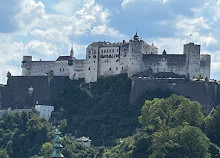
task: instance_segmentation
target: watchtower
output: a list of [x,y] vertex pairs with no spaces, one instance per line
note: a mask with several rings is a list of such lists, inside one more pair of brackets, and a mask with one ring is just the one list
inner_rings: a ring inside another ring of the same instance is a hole
[[192,43],[186,44],[185,43],[184,48],[183,53],[186,54],[186,76],[189,75],[190,79],[192,79],[198,77],[200,74],[200,45],[197,45],[191,42]]

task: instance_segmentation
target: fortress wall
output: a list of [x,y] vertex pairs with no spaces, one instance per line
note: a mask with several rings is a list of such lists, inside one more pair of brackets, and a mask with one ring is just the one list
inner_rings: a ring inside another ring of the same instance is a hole
[[143,61],[142,59],[143,64],[143,68],[142,66],[143,71],[150,68],[151,67],[154,73],[163,72],[171,72],[176,73],[180,75],[186,75],[186,65],[185,67],[186,61],[186,55],[176,55],[170,54],[164,55],[150,54],[147,54],[143,55]]
[[85,62],[85,60],[74,60],[73,63],[73,65],[69,66],[69,75],[70,79],[74,79],[78,80],[80,78],[85,78],[84,68]]
[[158,89],[165,90],[169,90],[176,94],[181,95],[182,95],[189,98],[194,101],[197,101],[203,105],[204,105],[206,111],[209,112],[216,104],[218,93],[218,85],[215,83],[198,82],[182,80],[150,80],[136,79],[132,79],[132,87],[130,95],[130,104],[136,104],[139,97],[140,97],[147,91],[152,91]]
[[5,85],[0,84],[0,110],[2,107],[2,101],[4,97],[5,93]]
[[200,54],[200,73],[204,79],[205,78],[208,77],[206,78],[210,79],[210,70],[211,60],[211,56],[210,55],[206,55],[202,54],[201,56]]
[[[62,93],[62,91],[69,79],[69,77],[59,76],[47,77],[49,76],[12,76],[8,78],[7,84],[5,88],[4,96],[2,99],[2,108],[6,108],[10,107],[15,108],[29,108],[35,104],[37,100],[39,104],[42,104],[51,105],[53,100],[58,96],[58,94]],[[32,94],[30,94],[30,90],[28,89],[32,86],[33,90]]]
[[26,68],[29,73],[25,75],[28,76],[44,76],[51,71],[53,71],[54,75],[57,76],[67,76],[69,75],[68,70],[68,62],[66,61],[34,61],[30,62],[27,62]]

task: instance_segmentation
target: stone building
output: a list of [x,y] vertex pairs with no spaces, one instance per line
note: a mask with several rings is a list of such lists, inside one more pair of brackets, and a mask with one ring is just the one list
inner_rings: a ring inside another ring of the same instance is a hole
[[75,79],[84,78],[86,83],[92,82],[96,82],[98,78],[110,76],[119,74],[123,73],[127,73],[129,77],[131,77],[136,74],[149,70],[153,73],[170,72],[187,77],[191,79],[201,77],[209,79],[210,77],[210,68],[211,56],[204,54],[200,54],[200,46],[193,43],[186,44],[184,45],[183,54],[167,54],[165,49],[162,54],[158,54],[158,50],[153,44],[151,45],[140,39],[136,33],[133,38],[127,42],[124,39],[123,42],[118,43],[100,42],[94,42],[87,47],[86,52],[86,59],[80,60],[73,57],[73,49],[72,47],[69,56],[61,56],[55,61],[32,61],[32,56],[24,56],[22,63],[22,76],[43,76],[47,75],[62,76],[69,76],[70,79]]

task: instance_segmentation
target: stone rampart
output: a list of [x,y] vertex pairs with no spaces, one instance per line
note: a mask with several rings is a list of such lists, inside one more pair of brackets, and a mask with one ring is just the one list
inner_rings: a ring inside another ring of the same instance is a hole
[[130,104],[134,104],[135,105],[138,101],[138,100],[145,92],[150,91],[158,90],[159,89],[164,90],[168,90],[175,94],[184,96],[194,101],[197,101],[203,105],[204,105],[204,109],[208,112],[216,105],[220,103],[220,100],[218,99],[220,95],[219,85],[216,83],[197,81],[188,81],[184,79],[147,79],[139,78],[134,79],[133,77],[132,82],[132,84],[130,96]]
[[11,107],[12,108],[29,108],[34,105],[38,102],[38,104],[42,104],[51,105],[52,101],[61,93],[69,79],[69,77],[61,76],[52,76],[54,77],[46,76],[13,76],[8,78],[7,84],[4,88],[4,92],[2,100],[2,109]]

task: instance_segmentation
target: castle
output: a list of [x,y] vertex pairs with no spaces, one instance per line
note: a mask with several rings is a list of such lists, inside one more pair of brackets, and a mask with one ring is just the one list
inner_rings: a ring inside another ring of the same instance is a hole
[[204,54],[200,54],[200,46],[193,43],[185,44],[184,47],[183,54],[167,54],[165,49],[162,54],[158,54],[158,48],[155,47],[154,44],[150,45],[144,41],[139,38],[136,32],[133,38],[127,42],[124,39],[123,42],[118,43],[100,42],[94,42],[87,47],[86,52],[86,59],[79,60],[74,57],[74,52],[72,46],[69,56],[59,56],[56,61],[32,61],[32,56],[24,56],[22,63],[22,76],[43,76],[47,75],[60,76],[69,76],[70,79],[75,79],[84,78],[86,83],[92,82],[96,82],[98,78],[110,76],[119,74],[123,73],[127,73],[130,78],[136,74],[141,73],[145,71],[150,70],[154,73],[166,73],[170,72],[175,74],[182,75],[191,79],[199,77],[210,79],[210,68],[211,56]]

